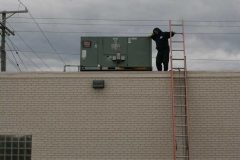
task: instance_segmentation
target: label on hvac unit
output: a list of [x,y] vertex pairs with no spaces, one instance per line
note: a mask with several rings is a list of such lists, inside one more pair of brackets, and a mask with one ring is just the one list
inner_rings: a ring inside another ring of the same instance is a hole
[[112,50],[116,50],[115,51],[119,50],[121,46],[119,45],[121,44],[111,44],[111,46]]
[[118,38],[113,38],[113,42],[114,41],[111,45],[112,50],[116,50],[115,51],[119,50],[121,46],[120,45],[118,42]]
[[96,42],[94,42],[94,48],[97,48],[98,46]]
[[132,42],[133,41],[138,39],[135,37],[131,37],[133,38],[128,38],[128,43],[131,44]]
[[87,51],[86,50],[82,50],[81,58],[84,60],[87,58]]

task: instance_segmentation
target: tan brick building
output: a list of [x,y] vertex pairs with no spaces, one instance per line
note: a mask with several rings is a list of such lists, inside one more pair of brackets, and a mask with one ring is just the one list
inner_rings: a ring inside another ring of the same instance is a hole
[[[14,154],[22,154],[17,159],[48,160],[145,160],[171,160],[173,151],[172,144],[172,120],[169,73],[159,72],[83,72],[79,73],[22,73],[16,74],[6,73],[0,74],[0,159],[14,159]],[[216,72],[188,72],[189,90],[190,141],[190,155],[192,160],[240,160],[240,73]],[[92,80],[105,80],[105,89],[96,89],[92,88]]]

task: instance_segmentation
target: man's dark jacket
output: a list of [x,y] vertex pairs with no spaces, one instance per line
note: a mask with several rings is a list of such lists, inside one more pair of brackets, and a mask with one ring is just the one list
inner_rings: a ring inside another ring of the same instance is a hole
[[173,31],[171,35],[170,32],[162,32],[157,35],[155,34],[152,34],[151,38],[156,42],[156,49],[159,51],[165,50],[169,50],[169,46],[168,39],[175,34]]

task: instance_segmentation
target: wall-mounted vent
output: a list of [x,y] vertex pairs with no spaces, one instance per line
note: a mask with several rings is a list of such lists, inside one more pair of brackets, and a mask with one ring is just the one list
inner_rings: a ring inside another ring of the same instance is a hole
[[101,89],[104,88],[104,80],[93,80],[93,86],[92,84],[93,88],[97,89]]

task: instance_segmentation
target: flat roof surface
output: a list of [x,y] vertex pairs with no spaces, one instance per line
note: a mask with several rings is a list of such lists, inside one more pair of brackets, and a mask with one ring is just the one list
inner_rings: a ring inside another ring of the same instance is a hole
[[[69,77],[73,77],[71,78],[78,77],[93,77],[91,78],[104,77],[108,78],[117,77],[153,77],[151,78],[158,77],[166,78],[170,77],[171,72],[167,72],[149,71],[97,71],[99,72],[93,71],[86,71],[82,72],[29,72],[9,73],[0,73],[0,78],[42,78],[47,77],[45,78]],[[240,77],[240,72],[216,72],[190,71],[191,72],[187,72],[188,77],[192,78],[197,77]]]

